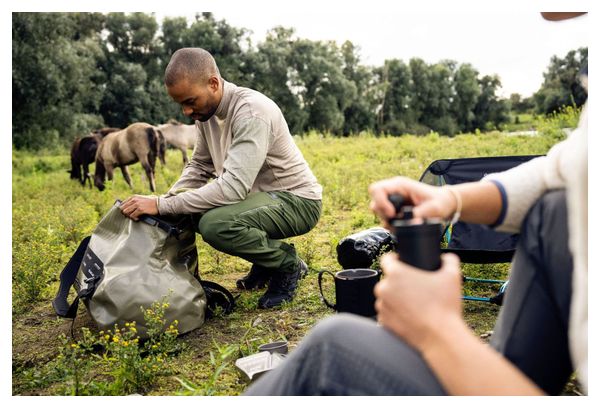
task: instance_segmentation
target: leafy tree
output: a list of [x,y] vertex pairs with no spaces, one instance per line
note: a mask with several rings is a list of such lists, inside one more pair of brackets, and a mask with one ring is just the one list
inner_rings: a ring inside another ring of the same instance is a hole
[[392,134],[400,134],[408,132],[411,126],[417,120],[411,107],[411,91],[410,86],[411,82],[410,71],[406,64],[402,61],[397,59],[386,60],[383,67],[377,70],[382,86],[382,96],[381,103],[379,107],[378,124],[381,131]]
[[[169,56],[165,52],[165,37],[158,35],[158,25],[154,16],[142,13],[109,13],[106,19],[107,41],[105,51],[106,61],[102,68],[107,72],[100,110],[107,124],[118,127],[125,127],[134,122],[146,122],[154,124],[164,123],[171,118],[186,121],[179,108],[169,97],[163,85],[163,75]],[[180,38],[173,31],[174,27],[188,27],[184,19],[166,19],[167,32],[173,33],[174,39]],[[180,36],[184,37],[189,35],[189,31],[181,31]],[[167,42],[171,47],[176,41]]]
[[301,95],[309,114],[308,123],[308,128],[340,134],[343,128],[344,120],[344,111],[356,97],[356,85],[344,76],[341,67],[343,63],[337,46],[332,42],[314,42],[307,40],[297,40],[293,45],[291,64],[298,74],[298,81],[303,91]]
[[245,64],[242,68],[242,72],[251,87],[260,91],[272,99],[277,103],[285,117],[291,132],[295,134],[303,132],[308,118],[308,113],[305,109],[305,103],[301,96],[305,89],[299,78],[297,70],[290,65],[293,52],[294,30],[282,27],[276,27],[267,33],[265,41],[259,44],[256,50],[250,50],[245,60]]
[[457,122],[459,129],[464,132],[468,132],[474,130],[473,124],[475,119],[474,109],[477,103],[478,98],[481,93],[478,81],[478,73],[471,64],[461,64],[456,71],[454,75],[454,84],[455,94],[452,103],[452,111]]
[[442,61],[429,67],[430,74],[429,75],[430,81],[428,89],[426,110],[424,109],[422,120],[423,124],[443,134],[449,135],[453,135],[458,131],[455,119],[451,114],[451,104],[454,96],[453,81],[453,74],[455,63],[452,61]]
[[360,64],[360,59],[357,48],[349,41],[345,41],[341,48],[341,52],[343,63],[342,73],[347,79],[353,83],[356,88],[356,92],[355,96],[344,110],[344,119],[343,134],[347,135],[366,130],[371,130],[375,128],[376,120],[375,112],[376,104],[376,95],[371,86],[373,79],[373,70]]
[[235,83],[241,78],[240,63],[243,59],[243,54],[240,43],[246,33],[245,29],[236,28],[231,26],[224,20],[217,21],[211,12],[207,12],[196,15],[195,21],[190,26],[184,39],[187,47],[200,47],[205,49],[213,55],[219,67],[221,75],[226,79]]
[[419,58],[412,58],[409,62],[410,74],[411,80],[410,85],[411,105],[415,121],[419,123],[424,123],[424,119],[427,118],[426,113],[430,91],[429,89],[431,85],[429,69],[425,61]]
[[98,14],[83,16],[77,13],[13,13],[12,81],[13,87],[13,142],[16,148],[37,148],[68,143],[75,136],[85,132],[101,123],[101,118],[95,114],[94,110],[99,105],[100,95],[99,85],[95,80],[96,63],[102,58],[102,51],[99,45],[99,33],[92,27],[86,27],[85,22],[96,21],[98,26],[102,22]]
[[579,74],[583,67],[587,67],[588,52],[587,48],[579,48],[581,49],[569,51],[563,59],[556,56],[552,57],[547,71],[544,75],[544,81],[540,89],[534,95],[537,112],[546,114],[558,111],[562,106],[571,105],[581,106],[587,100],[587,94],[579,82]]
[[479,80],[481,92],[474,110],[475,118],[473,125],[478,129],[487,130],[498,128],[500,124],[505,123],[509,120],[508,114],[509,110],[509,105],[508,101],[499,99],[496,95],[496,91],[501,85],[501,81],[497,75],[487,75]]
[[160,39],[163,45],[164,59],[167,64],[170,57],[176,50],[189,46],[187,39],[188,24],[186,17],[168,17],[163,20],[161,28],[162,32]]
[[125,127],[134,122],[146,122],[147,118],[144,107],[149,105],[150,99],[144,87],[147,79],[147,75],[140,64],[118,61],[114,65],[112,74],[107,83],[101,108],[104,117],[111,126],[121,127]]

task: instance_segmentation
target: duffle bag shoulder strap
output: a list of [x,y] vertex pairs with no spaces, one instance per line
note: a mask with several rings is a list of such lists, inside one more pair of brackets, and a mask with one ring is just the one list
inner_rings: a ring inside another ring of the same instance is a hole
[[77,249],[63,270],[60,275],[60,285],[57,294],[52,302],[53,307],[58,316],[66,318],[75,318],[76,316],[79,302],[79,297],[78,295],[70,305],[67,299],[70,291],[70,290],[74,283],[79,269],[88,246],[91,237],[89,236],[82,240]]
[[231,292],[222,286],[212,281],[201,280],[200,282],[205,292],[207,300],[207,317],[213,317],[217,311],[217,307],[220,307],[225,314],[229,314],[234,310],[235,304],[235,299],[231,293]]

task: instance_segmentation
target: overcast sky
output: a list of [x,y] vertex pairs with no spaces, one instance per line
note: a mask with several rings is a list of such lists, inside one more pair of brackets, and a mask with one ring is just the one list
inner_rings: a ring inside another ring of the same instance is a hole
[[[470,63],[482,74],[499,74],[503,87],[500,94],[507,97],[512,93],[529,96],[538,90],[543,80],[543,75],[553,55],[564,57],[569,50],[588,46],[589,16],[561,22],[550,22],[543,19],[538,12],[530,11],[494,12],[484,10],[475,12],[429,11],[411,11],[389,10],[384,12],[378,7],[358,11],[310,9],[262,13],[232,7],[225,10],[213,12],[216,18],[225,20],[231,25],[252,30],[254,44],[263,40],[268,30],[278,25],[295,28],[298,37],[314,40],[334,40],[340,45],[347,40],[359,47],[362,63],[369,65],[382,65],[386,59],[398,58],[407,62],[414,57],[419,57],[432,64],[444,59],[450,59],[462,63]],[[165,16],[183,15],[193,20],[194,13],[160,12],[156,16],[160,23]]]

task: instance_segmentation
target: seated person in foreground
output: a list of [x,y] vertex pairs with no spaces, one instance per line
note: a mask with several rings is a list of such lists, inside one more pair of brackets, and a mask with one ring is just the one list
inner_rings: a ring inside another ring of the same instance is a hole
[[[372,209],[384,222],[394,215],[394,208],[387,198],[388,194],[399,193],[413,201],[415,217],[448,219],[456,212],[460,212],[460,219],[467,222],[486,224],[505,232],[520,232],[520,238],[510,273],[510,283],[489,345],[482,342],[471,330],[463,319],[461,303],[461,272],[458,258],[452,254],[443,255],[441,270],[432,273],[419,270],[401,262],[395,254],[386,254],[380,261],[385,276],[375,289],[378,324],[367,318],[341,314],[319,323],[281,365],[261,378],[247,390],[246,395],[527,395],[560,394],[575,369],[584,392],[588,391],[587,355],[587,107],[583,108],[578,128],[564,141],[556,145],[544,156],[502,173],[488,175],[480,182],[452,186],[434,187],[401,177],[385,180],[371,185]],[[583,84],[587,90],[587,75]]]

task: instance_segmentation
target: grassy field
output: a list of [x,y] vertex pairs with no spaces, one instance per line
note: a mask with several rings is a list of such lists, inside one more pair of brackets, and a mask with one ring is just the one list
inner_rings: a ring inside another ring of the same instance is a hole
[[[366,135],[344,138],[334,138],[312,133],[296,140],[324,189],[324,211],[318,226],[306,235],[291,239],[311,269],[309,275],[302,281],[294,301],[277,310],[259,310],[256,305],[262,291],[238,293],[234,281],[248,271],[248,262],[219,253],[200,241],[198,245],[201,276],[219,282],[240,296],[235,313],[207,321],[202,328],[181,336],[163,335],[158,352],[148,352],[133,339],[131,328],[123,328],[121,341],[107,346],[111,353],[103,354],[97,346],[107,334],[97,332],[82,306],[72,328],[75,338],[70,339],[71,321],[56,318],[50,302],[58,287],[58,275],[83,237],[90,234],[98,221],[117,198],[124,199],[133,193],[149,194],[139,163],[130,167],[135,188],[131,191],[119,173],[104,192],[83,187],[68,177],[69,159],[67,151],[57,154],[13,152],[13,259],[12,263],[13,303],[12,350],[13,394],[25,395],[118,394],[140,393],[146,395],[236,395],[242,393],[247,385],[234,366],[235,359],[255,352],[260,344],[285,338],[293,349],[315,322],[333,313],[321,303],[316,277],[319,270],[339,270],[335,249],[338,241],[346,235],[379,224],[369,210],[367,188],[370,182],[400,174],[417,179],[431,161],[442,158],[506,155],[544,154],[556,140],[556,133],[549,132],[547,136],[529,137],[506,137],[499,133],[460,135],[451,139],[433,134],[425,137],[377,137]],[[465,302],[464,314],[471,327],[485,339],[492,330],[498,311],[496,306],[483,303]],[[157,189],[163,193],[179,176],[182,166],[180,152],[168,151],[166,168],[157,164]],[[463,266],[465,275],[492,278],[506,278],[508,265],[482,266]],[[469,286],[464,289],[469,294],[492,295],[496,288]],[[333,283],[325,289],[333,297]],[[578,393],[572,384],[569,392]]]

